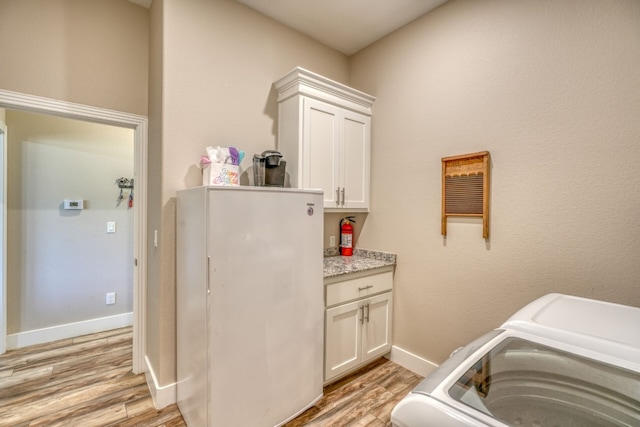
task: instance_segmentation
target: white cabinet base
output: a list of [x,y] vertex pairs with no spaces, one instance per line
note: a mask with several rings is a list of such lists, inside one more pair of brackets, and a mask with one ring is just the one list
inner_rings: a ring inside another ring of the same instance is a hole
[[392,343],[391,339],[393,294],[392,289],[392,271],[340,282],[335,282],[325,285],[325,299],[327,306],[325,313],[325,365],[324,378],[325,384],[335,380],[363,366],[372,360],[385,354],[390,351]]

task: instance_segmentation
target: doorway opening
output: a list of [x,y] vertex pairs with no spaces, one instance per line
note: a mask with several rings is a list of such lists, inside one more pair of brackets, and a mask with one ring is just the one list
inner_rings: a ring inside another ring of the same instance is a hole
[[[133,174],[132,178],[135,182],[135,207],[133,211],[133,257],[131,261],[133,272],[133,338],[132,371],[137,374],[144,371],[145,325],[146,269],[146,213],[147,203],[146,199],[147,177],[147,133],[148,119],[144,116],[99,108],[41,97],[0,90],[0,108],[45,114],[89,122],[104,124],[133,130]],[[0,318],[6,319],[7,308],[6,293],[6,281],[3,281],[0,296]],[[0,351],[6,344],[6,321],[0,323]],[[2,233],[2,241],[6,243],[6,234]],[[2,146],[7,145],[4,137]]]

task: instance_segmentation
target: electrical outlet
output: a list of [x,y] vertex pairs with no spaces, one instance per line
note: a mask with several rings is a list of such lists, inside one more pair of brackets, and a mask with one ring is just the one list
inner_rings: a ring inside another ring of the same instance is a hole
[[107,305],[111,305],[116,303],[116,294],[115,292],[111,292],[106,294],[106,303]]
[[335,247],[336,245],[336,236],[330,236],[329,239],[329,246],[331,247]]

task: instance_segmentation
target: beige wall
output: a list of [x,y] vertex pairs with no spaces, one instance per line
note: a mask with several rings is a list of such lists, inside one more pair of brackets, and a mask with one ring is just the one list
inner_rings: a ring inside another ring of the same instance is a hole
[[[358,243],[362,247],[391,251],[399,254],[395,280],[394,344],[439,364],[452,350],[502,322],[518,307],[547,292],[561,292],[640,306],[640,191],[640,119],[640,1],[563,0],[557,1],[453,0],[351,58],[351,83],[376,96],[373,126],[372,205]],[[441,184],[441,157],[487,150],[492,155],[491,239],[484,241],[479,221],[450,219],[446,240],[440,234]]]
[[2,65],[0,69],[0,89],[8,90],[143,115],[147,115],[147,99],[149,16],[148,10],[125,0],[0,0],[0,51],[2,55]]
[[[124,201],[118,203],[119,189],[115,182],[118,177],[133,177],[133,130],[40,114],[8,110],[6,114],[8,131],[7,149],[7,284],[7,334],[13,334],[129,313],[133,311],[133,269],[131,265],[133,254],[133,210],[128,208],[129,189],[124,191]],[[81,199],[85,204],[84,210],[64,210],[63,199]],[[116,304],[105,305],[106,292],[116,292]],[[106,234],[107,221],[116,222],[116,234]]]
[[[277,105],[273,82],[298,65],[346,83],[348,79],[348,61],[347,57],[263,16],[239,3],[228,0],[165,0],[152,6],[152,64],[162,55],[163,70],[152,78],[152,104],[162,104],[161,134],[149,141],[157,151],[161,140],[161,153],[152,153],[153,159],[161,159],[161,189],[149,198],[159,202],[156,212],[150,215],[150,220],[161,230],[159,247],[149,256],[148,310],[150,323],[147,339],[147,356],[162,386],[173,383],[175,378],[175,195],[177,190],[202,184],[198,161],[208,145],[235,146],[247,153],[242,166],[246,171],[253,154],[274,148],[277,130]],[[150,115],[151,128],[157,127],[157,117]],[[157,35],[156,25],[163,25],[162,35]],[[162,48],[155,44],[161,36]],[[158,86],[157,78],[163,82]]]

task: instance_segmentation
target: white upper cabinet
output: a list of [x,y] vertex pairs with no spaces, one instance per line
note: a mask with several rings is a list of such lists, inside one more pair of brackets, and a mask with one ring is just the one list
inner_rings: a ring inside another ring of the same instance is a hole
[[371,110],[374,97],[300,68],[296,68],[275,83],[275,87],[278,92],[279,113],[278,148],[286,160],[290,186],[300,188],[320,188],[324,190],[324,206],[326,211],[369,211],[370,178]]

